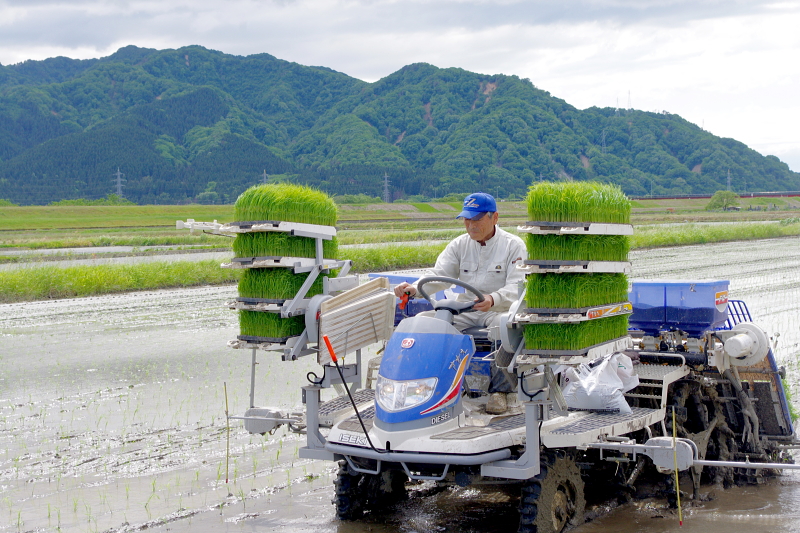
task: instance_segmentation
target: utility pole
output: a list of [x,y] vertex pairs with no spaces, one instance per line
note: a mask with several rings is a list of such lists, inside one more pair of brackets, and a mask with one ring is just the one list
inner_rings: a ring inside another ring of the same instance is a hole
[[119,166],[115,174],[111,174],[115,177],[114,181],[116,186],[116,193],[119,197],[123,197],[122,189],[124,185],[122,184],[127,180],[122,177],[126,175],[120,172]]
[[389,186],[390,182],[388,178],[388,173],[385,172],[384,176],[383,191],[383,199],[385,203],[391,203],[391,198]]

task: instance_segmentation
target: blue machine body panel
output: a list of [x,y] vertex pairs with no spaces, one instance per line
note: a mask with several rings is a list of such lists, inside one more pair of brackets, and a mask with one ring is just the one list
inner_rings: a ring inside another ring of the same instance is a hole
[[[387,411],[376,401],[376,415],[379,420],[388,423],[408,422],[434,416],[458,401],[463,380],[470,365],[470,360],[475,350],[472,338],[467,335],[458,334],[456,330],[447,324],[441,323],[457,333],[419,332],[410,327],[404,332],[401,326],[392,336],[387,343],[379,371],[381,377],[396,381],[404,381],[428,378],[437,378],[437,384],[431,397],[423,403],[410,408],[394,411]],[[407,320],[403,324],[417,320],[412,318]],[[428,321],[439,321],[430,317]]]
[[656,336],[662,331],[679,329],[692,336],[700,335],[706,331],[723,327],[728,319],[728,293],[729,281],[723,280],[633,280],[629,297],[633,307],[633,313],[629,318],[629,327],[641,330],[646,334]]

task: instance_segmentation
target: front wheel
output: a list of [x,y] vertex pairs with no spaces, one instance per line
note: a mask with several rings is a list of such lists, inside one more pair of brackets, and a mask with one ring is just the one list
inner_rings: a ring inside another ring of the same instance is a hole
[[335,490],[334,503],[336,507],[337,515],[340,520],[355,520],[361,518],[364,512],[373,509],[380,509],[398,503],[407,497],[406,485],[408,478],[405,472],[397,470],[385,470],[379,474],[364,474],[351,471],[346,461],[340,461],[337,476],[334,482]]
[[552,453],[542,455],[540,473],[523,484],[520,505],[520,522],[519,533],[561,533],[571,526],[583,524],[585,507],[584,485],[578,466],[570,456]]

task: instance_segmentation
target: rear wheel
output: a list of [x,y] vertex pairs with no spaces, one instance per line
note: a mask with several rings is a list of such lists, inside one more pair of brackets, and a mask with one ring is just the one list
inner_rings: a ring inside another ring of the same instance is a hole
[[583,524],[585,507],[584,484],[581,478],[579,469],[570,456],[548,453],[542,456],[540,473],[523,484],[520,505],[520,520],[519,533],[561,533],[571,526]]

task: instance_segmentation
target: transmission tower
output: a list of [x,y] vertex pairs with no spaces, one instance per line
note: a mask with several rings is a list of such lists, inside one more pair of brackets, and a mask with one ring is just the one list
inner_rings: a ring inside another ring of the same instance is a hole
[[606,154],[606,129],[603,129],[602,132],[601,142],[602,144],[602,153]]
[[262,179],[262,184],[267,184],[269,175],[268,177],[265,168],[261,177]]
[[727,191],[730,191],[731,189],[731,178],[730,171],[728,168],[727,177]]
[[123,182],[128,181],[122,177],[126,175],[123,173],[121,173],[118,166],[116,173],[112,174],[115,178],[114,180],[116,188],[116,193],[119,197],[123,196],[122,188],[124,187]]
[[384,176],[383,191],[383,199],[385,203],[391,203],[391,198],[389,186],[390,182],[388,178],[388,173],[385,172]]

